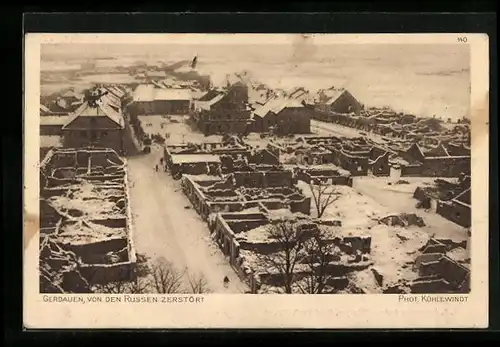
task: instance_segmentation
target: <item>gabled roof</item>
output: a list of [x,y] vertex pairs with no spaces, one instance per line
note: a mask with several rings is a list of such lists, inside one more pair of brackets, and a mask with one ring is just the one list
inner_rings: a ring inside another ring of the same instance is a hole
[[326,105],[330,105],[334,103],[337,99],[345,93],[348,91],[344,89],[336,89],[334,90],[328,91],[328,94],[326,94],[329,98],[325,103]]
[[116,111],[110,104],[101,99],[97,101],[97,107],[90,107],[87,101],[79,107],[69,118],[68,122],[63,126],[63,129],[67,128],[71,123],[79,117],[107,117],[115,123],[122,128],[124,127],[124,120],[120,112]]
[[275,115],[279,113],[286,108],[302,108],[305,106],[297,100],[280,98],[276,98],[270,100],[264,105],[260,107],[255,110],[254,114],[262,118],[266,117],[267,115],[271,113]]
[[409,151],[409,150],[414,147],[417,148],[417,149],[420,153],[422,157],[425,157],[425,155],[421,147],[418,143],[414,142],[416,143],[414,143],[405,151]]

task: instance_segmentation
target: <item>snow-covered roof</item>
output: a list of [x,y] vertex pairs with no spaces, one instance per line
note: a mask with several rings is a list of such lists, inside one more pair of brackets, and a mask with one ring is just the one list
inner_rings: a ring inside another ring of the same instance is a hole
[[133,96],[133,100],[137,102],[145,102],[157,100],[191,100],[192,98],[190,89],[166,88],[165,87],[159,88],[155,88],[155,85],[151,84],[141,84],[135,89]]
[[220,158],[218,155],[206,154],[175,154],[171,156],[173,165],[174,164],[194,163],[205,162],[211,162],[220,163]]
[[330,105],[336,101],[340,96],[346,92],[348,91],[344,89],[332,89],[334,90],[329,90],[328,93],[324,93],[330,98],[326,101],[325,105]]
[[46,125],[61,125],[61,126],[67,123],[69,119],[69,115],[62,115],[60,116],[44,116],[40,117],[40,124],[41,126]]
[[106,99],[100,99],[96,101],[97,107],[90,107],[87,101],[79,107],[69,118],[67,123],[63,126],[66,127],[71,123],[77,118],[81,116],[86,117],[107,117],[121,127],[124,127],[124,120],[121,113],[115,110]]
[[197,104],[200,109],[206,110],[210,110],[211,106],[220,101],[224,96],[224,94],[218,94],[218,95],[211,99],[212,100],[204,101],[198,101],[198,103]]
[[264,105],[258,108],[254,112],[254,114],[262,118],[267,116],[270,113],[277,114],[286,108],[303,108],[304,106],[302,103],[296,100],[292,99],[279,98],[275,98],[270,100]]

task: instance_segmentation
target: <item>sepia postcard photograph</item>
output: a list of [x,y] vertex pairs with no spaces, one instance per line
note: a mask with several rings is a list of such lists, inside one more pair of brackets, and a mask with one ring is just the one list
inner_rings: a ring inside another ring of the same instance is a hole
[[24,194],[24,326],[30,328],[478,328],[488,327],[488,186],[489,106],[488,35],[473,34],[102,34],[29,34],[25,35]]

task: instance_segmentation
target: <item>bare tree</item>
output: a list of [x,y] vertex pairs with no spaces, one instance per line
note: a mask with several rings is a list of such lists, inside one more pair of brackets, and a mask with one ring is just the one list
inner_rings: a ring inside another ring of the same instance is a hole
[[94,290],[95,293],[116,294],[123,294],[129,292],[127,291],[129,284],[129,282],[125,281],[114,281],[105,284],[96,286]]
[[134,294],[140,294],[149,293],[150,291],[151,284],[148,278],[138,277],[133,281],[129,282],[127,290],[127,293]]
[[184,273],[177,270],[173,264],[162,257],[155,260],[151,265],[151,273],[153,285],[157,293],[161,294],[180,293],[182,285],[182,280]]
[[150,283],[147,278],[138,277],[135,280],[129,281],[124,280],[120,281],[115,281],[100,285],[95,286],[93,290],[94,293],[113,294],[140,294],[149,293]]
[[340,198],[340,194],[335,189],[333,186],[326,183],[319,179],[311,179],[309,186],[312,194],[316,209],[318,218],[321,218],[328,207]]
[[190,292],[194,294],[198,294],[209,293],[210,291],[207,280],[206,279],[203,274],[196,275],[190,274],[188,273],[187,275],[190,288]]
[[306,255],[303,262],[307,267],[307,275],[300,281],[296,283],[301,292],[309,294],[322,294],[327,286],[327,282],[331,276],[328,267],[330,263],[338,255],[340,251],[331,241],[323,231],[319,230],[310,238],[304,242],[304,248]]
[[296,226],[292,221],[283,220],[275,224],[270,225],[267,230],[268,236],[272,243],[276,243],[279,249],[277,252],[268,254],[259,254],[258,256],[262,265],[278,273],[280,277],[285,293],[292,294],[292,286],[295,279],[295,267],[304,255],[304,242],[305,236],[301,229]]

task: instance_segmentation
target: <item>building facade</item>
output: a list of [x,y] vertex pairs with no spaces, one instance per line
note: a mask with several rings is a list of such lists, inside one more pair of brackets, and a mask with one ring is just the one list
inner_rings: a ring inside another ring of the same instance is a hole
[[114,150],[119,154],[123,153],[125,130],[123,117],[120,112],[116,110],[111,106],[102,101],[97,101],[96,103],[86,102],[76,111],[71,115],[67,123],[62,127],[62,131],[64,147],[78,148],[81,147],[97,147],[110,148]]
[[197,106],[191,117],[193,125],[207,136],[215,134],[245,134],[250,130],[252,122],[250,117],[251,113],[248,103],[248,87],[242,83],[236,83],[229,87],[228,92],[215,95],[211,100],[201,102]]
[[258,109],[257,108],[253,114],[253,121],[254,119],[252,130],[256,132],[268,132],[272,131],[278,134],[306,134],[311,133],[311,122],[310,122],[312,110],[296,100],[282,99],[273,99]]

